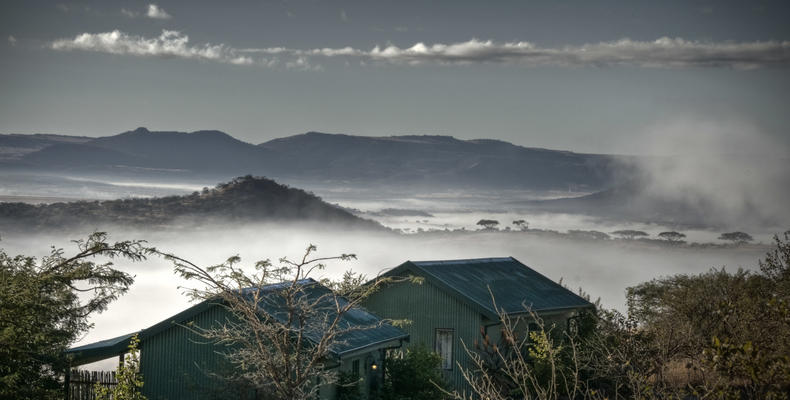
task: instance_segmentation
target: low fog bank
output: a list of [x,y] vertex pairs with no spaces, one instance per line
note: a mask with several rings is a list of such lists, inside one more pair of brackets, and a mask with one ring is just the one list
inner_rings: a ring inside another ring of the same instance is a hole
[[194,179],[155,179],[151,176],[145,177],[123,177],[89,176],[72,174],[58,175],[46,173],[4,171],[0,176],[0,201],[12,202],[41,203],[50,203],[60,201],[95,200],[107,200],[131,198],[146,198],[187,194],[200,190],[204,187],[214,187],[220,180],[208,178]]
[[689,116],[657,124],[634,136],[634,154],[643,154],[643,157],[630,157],[623,161],[634,168],[619,181],[635,180],[641,192],[629,201],[654,208],[669,205],[679,216],[711,226],[736,229],[783,228],[790,226],[790,149],[786,144],[761,132],[754,123],[734,118],[724,118],[717,120],[703,120]]
[[[309,243],[318,245],[319,257],[355,252],[358,261],[332,263],[316,277],[338,278],[345,270],[352,269],[372,277],[407,260],[430,260],[512,256],[554,280],[562,279],[565,284],[574,290],[581,287],[595,299],[600,297],[604,306],[623,310],[625,303],[624,288],[653,278],[680,273],[697,273],[724,266],[733,271],[739,267],[754,268],[766,249],[759,246],[728,248],[674,248],[622,242],[587,242],[498,233],[480,233],[461,235],[398,235],[390,233],[348,230],[338,231],[321,226],[261,224],[257,225],[204,228],[187,231],[156,231],[111,229],[111,240],[144,239],[157,248],[183,257],[205,266],[219,263],[234,255],[241,255],[244,265],[251,266],[255,261],[268,258],[275,261],[284,256],[295,258],[301,256]],[[122,260],[116,261],[119,268],[136,275],[136,281],[128,293],[112,304],[107,312],[91,317],[95,327],[79,343],[83,344],[113,337],[148,327],[187,308],[190,304],[179,288],[187,283],[174,275],[171,264],[161,259],[153,258],[144,262],[132,264]],[[62,235],[47,234],[27,235],[4,234],[0,245],[8,254],[47,255],[51,245],[66,249],[66,254],[74,253],[74,247],[68,240],[87,237],[89,230]],[[111,359],[105,366],[111,369],[114,365]]]

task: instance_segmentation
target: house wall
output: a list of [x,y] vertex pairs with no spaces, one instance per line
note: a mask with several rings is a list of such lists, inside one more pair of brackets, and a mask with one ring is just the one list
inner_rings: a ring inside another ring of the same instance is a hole
[[[183,326],[175,325],[157,334],[144,339],[140,347],[141,353],[140,369],[143,376],[144,385],[142,391],[149,400],[180,399],[212,400],[255,399],[255,390],[230,383],[211,374],[227,374],[231,367],[220,353],[224,351],[223,346],[206,344],[204,339]],[[337,369],[341,372],[352,372],[354,361],[358,361],[360,378],[359,390],[363,398],[368,398],[371,380],[377,380],[370,372],[368,363],[375,360],[378,366],[382,365],[382,352],[376,349],[342,360]],[[191,320],[195,325],[206,327],[225,320],[229,314],[221,307],[216,306],[196,315]],[[336,398],[337,388],[333,385],[321,385],[319,392],[321,400],[331,400]],[[259,394],[257,399],[266,399],[265,395]],[[379,376],[377,383],[382,382]]]
[[457,364],[459,361],[463,367],[468,365],[468,357],[461,343],[462,339],[470,349],[474,349],[474,341],[480,337],[481,315],[465,304],[455,298],[450,296],[426,280],[421,284],[399,283],[386,286],[365,300],[363,305],[371,312],[383,318],[398,319],[408,319],[412,323],[403,328],[410,336],[409,348],[421,346],[434,350],[436,329],[451,328],[455,330],[453,337],[453,369],[444,372],[447,379],[455,388],[462,388],[465,384]]
[[[555,334],[565,332],[567,328],[568,319],[576,315],[575,309],[557,313],[548,313],[538,314],[539,318],[543,321],[544,330],[548,332],[550,331]],[[532,329],[539,328],[536,326],[530,326],[536,322],[529,314],[511,315],[511,323],[514,324],[514,332],[517,337],[522,338]],[[487,326],[485,330],[491,343],[499,345],[502,343],[502,325],[497,321],[491,321]]]
[[[144,384],[142,391],[150,400],[169,399],[239,399],[244,389],[230,385],[218,378],[214,378],[209,375],[229,367],[223,356],[217,352],[222,351],[222,347],[210,344],[204,344],[205,340],[185,327],[175,325],[159,333],[142,341],[140,369],[143,376]],[[224,321],[228,313],[220,307],[212,307],[195,316],[192,320],[198,326],[209,326],[218,321]]]

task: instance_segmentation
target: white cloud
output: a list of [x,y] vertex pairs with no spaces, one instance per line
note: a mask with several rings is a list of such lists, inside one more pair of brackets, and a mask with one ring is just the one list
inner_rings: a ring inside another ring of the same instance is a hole
[[138,14],[140,13],[130,10],[128,10],[124,8],[122,8],[121,11],[121,13],[130,18],[135,18],[140,15]]
[[745,43],[725,42],[721,43],[690,41],[679,38],[663,37],[651,42],[622,39],[617,41],[553,48],[541,47],[529,42],[511,42],[497,43],[490,40],[482,41],[476,39],[447,45],[441,43],[430,45],[419,43],[405,49],[392,45],[384,47],[375,46],[366,56],[372,60],[394,63],[421,64],[427,63],[450,64],[493,63],[512,63],[536,66],[542,65],[565,66],[618,66],[623,65],[656,68],[725,67],[744,69],[776,65],[781,66],[790,66],[790,41],[749,42]]
[[16,46],[17,40],[14,36],[10,35],[8,37],[8,42],[9,42],[11,46]]
[[170,57],[211,61],[240,65],[255,64],[254,60],[248,56],[240,55],[237,50],[222,44],[215,45],[207,44],[200,46],[190,46],[188,36],[176,31],[163,30],[161,35],[156,38],[145,38],[115,30],[111,32],[97,33],[82,33],[71,39],[60,39],[51,43],[51,49],[64,51],[77,50],[114,54],[150,57]]
[[146,16],[150,18],[157,19],[168,19],[173,18],[166,11],[155,4],[149,4],[147,10]]
[[[222,44],[190,46],[187,36],[177,31],[164,31],[157,39],[131,35],[116,30],[104,33],[83,33],[72,39],[61,39],[52,43],[52,48],[58,50],[80,50],[141,56],[158,56],[208,60],[236,64],[259,64],[269,66],[279,63],[279,57],[288,68],[318,69],[315,58],[345,57],[346,61],[355,60],[362,64],[390,64],[413,65],[431,64],[448,65],[489,63],[528,66],[596,67],[627,66],[649,68],[725,68],[746,69],[790,66],[790,41],[736,42],[704,42],[665,37],[652,41],[636,41],[628,39],[575,46],[553,47],[541,47],[529,42],[498,42],[473,39],[465,42],[426,44],[421,42],[402,48],[395,45],[375,46],[370,51],[349,47],[302,49],[283,47],[249,48],[237,49]],[[257,54],[273,58],[254,60],[251,56]]]
[[740,42],[705,42],[663,37],[653,41],[636,41],[628,39],[575,46],[553,47],[541,47],[529,42],[498,42],[473,39],[468,41],[449,44],[440,43],[428,45],[422,42],[403,48],[394,45],[376,46],[368,51],[350,47],[334,48],[296,49],[281,47],[241,50],[248,53],[284,54],[296,57],[313,56],[332,57],[343,56],[359,58],[361,63],[372,62],[413,65],[426,64],[440,64],[445,65],[487,63],[512,64],[529,66],[596,67],[629,66],[652,68],[714,68],[719,67],[741,69],[749,69],[774,66],[785,67],[790,66],[790,41]]

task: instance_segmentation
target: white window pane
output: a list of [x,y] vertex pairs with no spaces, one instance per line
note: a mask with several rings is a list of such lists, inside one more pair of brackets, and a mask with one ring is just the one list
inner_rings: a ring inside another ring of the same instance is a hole
[[450,370],[452,369],[453,361],[452,355],[453,351],[453,329],[437,329],[436,332],[435,350],[437,354],[439,354],[442,360],[441,365],[442,369]]

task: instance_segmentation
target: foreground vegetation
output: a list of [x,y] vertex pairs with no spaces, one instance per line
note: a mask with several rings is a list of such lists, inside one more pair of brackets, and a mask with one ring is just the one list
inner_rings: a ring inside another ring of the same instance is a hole
[[697,275],[678,275],[653,280],[627,289],[628,315],[601,309],[582,316],[569,330],[555,326],[546,326],[536,314],[527,318],[538,320],[541,329],[527,333],[518,330],[519,321],[501,313],[503,343],[486,343],[467,350],[474,361],[473,366],[463,371],[472,391],[447,393],[456,399],[561,399],[787,399],[790,392],[790,231],[776,239],[776,248],[758,263],[758,272],[738,270],[731,273],[721,268]]
[[[748,398],[787,399],[790,392],[790,232],[786,232],[753,271],[714,269],[699,275],[683,274],[655,279],[627,289],[628,314],[601,309],[580,316],[567,328],[544,323],[537,315],[532,315],[540,328],[529,333],[517,330],[520,321],[502,314],[502,342],[491,343],[483,336],[477,344],[466,344],[475,363],[464,370],[469,387],[458,393],[443,387],[436,369],[436,358],[422,350],[391,359],[388,382],[379,394],[385,399],[427,398],[488,399],[731,399]],[[90,328],[87,317],[103,310],[132,284],[132,277],[113,268],[111,264],[91,261],[94,256],[122,257],[135,262],[160,252],[138,241],[109,243],[105,234],[98,233],[77,244],[78,253],[68,257],[58,248],[43,260],[0,253],[0,398],[58,398],[63,393],[61,375],[69,362],[63,352]],[[329,285],[339,294],[355,299],[363,279],[351,274],[342,282]],[[207,268],[205,278],[240,278],[229,265]],[[263,371],[246,371],[246,375],[257,376],[257,383],[270,387],[272,382]],[[294,384],[303,395],[315,392],[308,379]],[[321,359],[312,347],[300,350],[317,366]],[[171,255],[180,273],[190,275],[189,265]],[[142,383],[130,375],[128,387],[133,389]],[[272,336],[294,333],[283,327]],[[234,283],[249,286],[252,280],[242,279]],[[342,378],[326,375],[324,382]],[[79,293],[86,292],[92,296],[80,298]],[[255,343],[263,349],[270,345]],[[288,397],[294,393],[285,387]],[[218,286],[212,295],[222,291]]]

